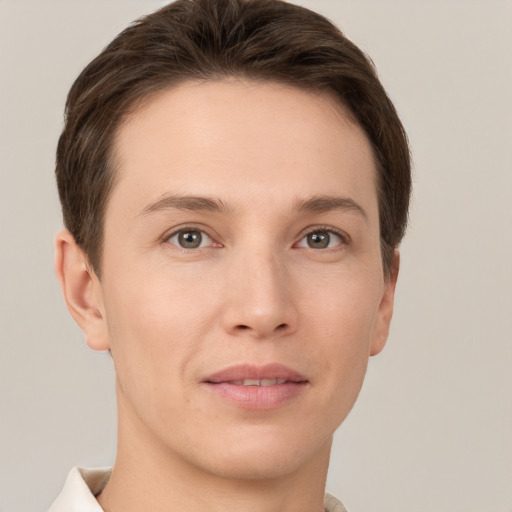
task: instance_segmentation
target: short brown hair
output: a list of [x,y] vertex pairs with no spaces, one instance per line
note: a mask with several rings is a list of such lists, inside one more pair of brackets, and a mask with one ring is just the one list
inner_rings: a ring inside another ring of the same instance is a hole
[[411,182],[410,161],[407,137],[393,105],[377,77],[372,62],[327,19],[307,9],[278,0],[178,0],[138,20],[118,35],[82,72],[73,85],[67,98],[65,124],[57,149],[56,174],[65,225],[85,252],[93,269],[100,276],[103,225],[107,201],[115,179],[112,158],[112,144],[117,130],[134,104],[154,92],[186,80],[213,80],[231,77],[273,81],[312,91],[333,94],[366,133],[373,147],[377,166],[381,248],[384,270],[389,274],[393,250],[402,239],[407,222]]

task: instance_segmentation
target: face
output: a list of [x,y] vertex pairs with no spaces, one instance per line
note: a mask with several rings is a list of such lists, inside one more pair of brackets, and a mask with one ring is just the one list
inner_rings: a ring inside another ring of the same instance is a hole
[[164,91],[134,113],[119,130],[115,143],[117,181],[107,206],[101,281],[95,280],[92,292],[99,308],[95,326],[88,338],[92,347],[111,349],[117,373],[120,437],[135,446],[155,447],[155,451],[211,474],[252,478],[285,475],[319,458],[327,460],[333,432],[349,413],[362,384],[369,356],[381,350],[387,336],[393,301],[394,277],[385,280],[381,262],[375,166],[369,142],[364,133],[331,98],[275,84],[231,80],[205,83],[188,83]]

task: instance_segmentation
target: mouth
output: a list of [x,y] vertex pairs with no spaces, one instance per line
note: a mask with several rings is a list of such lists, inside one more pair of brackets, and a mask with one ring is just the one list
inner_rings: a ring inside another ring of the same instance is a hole
[[227,382],[233,385],[244,386],[271,386],[283,384],[288,381],[285,379],[281,379],[276,378],[272,379],[246,379]]
[[228,404],[247,410],[267,410],[276,408],[300,397],[308,387],[309,381],[301,373],[281,364],[269,364],[264,366],[246,365],[239,365],[227,368],[211,375],[202,381],[209,391]]

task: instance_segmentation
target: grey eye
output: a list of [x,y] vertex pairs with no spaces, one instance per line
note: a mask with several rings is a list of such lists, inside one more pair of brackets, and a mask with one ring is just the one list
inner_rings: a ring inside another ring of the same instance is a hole
[[329,247],[331,237],[329,232],[325,231],[319,231],[317,232],[313,232],[308,234],[306,238],[307,240],[307,244],[310,248],[317,249],[323,249]]
[[190,231],[186,232],[182,232],[178,234],[178,241],[181,247],[186,248],[196,248],[200,246],[202,241],[202,236],[200,232],[196,231]]
[[314,249],[325,249],[332,248],[343,245],[343,240],[341,236],[332,231],[320,229],[320,230],[310,232],[301,239],[297,245],[297,247],[302,247]]
[[211,240],[209,236],[199,230],[189,229],[185,229],[175,233],[170,237],[168,241],[170,243],[185,249],[195,249],[203,247],[211,244]]

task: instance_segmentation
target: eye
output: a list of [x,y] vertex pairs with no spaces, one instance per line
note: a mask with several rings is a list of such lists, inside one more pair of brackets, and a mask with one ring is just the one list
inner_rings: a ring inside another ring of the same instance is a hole
[[336,247],[342,244],[343,240],[341,236],[332,231],[326,230],[316,230],[309,233],[300,240],[297,245],[299,247],[305,247],[313,249],[326,249]]
[[196,249],[213,245],[213,241],[207,234],[200,230],[196,229],[182,229],[175,232],[166,240],[170,243],[184,249]]

